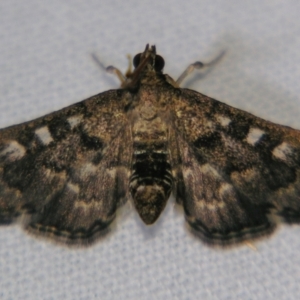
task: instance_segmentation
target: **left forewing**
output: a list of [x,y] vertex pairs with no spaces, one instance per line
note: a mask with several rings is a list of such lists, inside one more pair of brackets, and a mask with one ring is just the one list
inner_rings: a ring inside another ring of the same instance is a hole
[[68,243],[79,243],[85,240],[91,240],[96,234],[105,230],[114,218],[117,206],[126,200],[131,157],[127,141],[130,140],[129,129],[124,111],[124,98],[121,90],[113,90],[98,95],[59,111],[33,121],[0,130],[0,223],[8,223],[23,215],[27,216],[25,225],[28,230],[57,238]]
[[273,230],[275,224],[273,216],[278,216],[287,222],[300,222],[300,131],[263,120],[250,114],[227,105],[191,90],[182,90],[182,94],[176,101],[174,108],[174,117],[181,162],[181,170],[177,172],[175,181],[177,200],[183,203],[188,222],[208,243],[217,243],[226,244],[265,234]]

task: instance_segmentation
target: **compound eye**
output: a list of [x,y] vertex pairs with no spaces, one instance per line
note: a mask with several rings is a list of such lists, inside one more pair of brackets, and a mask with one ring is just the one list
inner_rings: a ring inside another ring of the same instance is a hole
[[159,72],[160,70],[161,72],[164,67],[164,63],[165,64],[164,60],[161,56],[157,55],[155,57],[155,64],[154,66],[155,70]]
[[[155,71],[159,72],[162,71],[163,68],[165,63],[163,58],[159,55],[155,55],[155,59],[154,66]],[[141,57],[142,53],[138,53],[140,54],[135,55],[133,59],[133,62],[134,68],[137,68],[141,62]],[[153,64],[153,61],[152,62]]]
[[133,59],[133,64],[136,69],[140,63],[141,57],[141,53],[140,53],[136,55],[135,55]]

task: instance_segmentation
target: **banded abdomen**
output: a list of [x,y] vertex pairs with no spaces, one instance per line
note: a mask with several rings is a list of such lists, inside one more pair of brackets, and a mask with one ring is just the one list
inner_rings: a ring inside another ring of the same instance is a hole
[[168,131],[165,122],[159,117],[155,117],[150,120],[140,118],[134,123],[132,132],[133,136],[133,153],[132,168],[130,180],[130,189],[135,207],[144,223],[151,224],[155,222],[163,210],[170,195],[172,188],[172,179],[170,162],[168,150]]

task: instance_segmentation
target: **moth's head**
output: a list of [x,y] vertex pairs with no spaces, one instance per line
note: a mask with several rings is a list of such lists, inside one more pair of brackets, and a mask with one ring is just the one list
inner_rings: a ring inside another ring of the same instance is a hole
[[126,81],[120,86],[123,88],[136,88],[142,82],[149,84],[157,84],[157,80],[158,75],[162,74],[162,72],[164,65],[164,60],[161,56],[156,54],[156,48],[153,44],[150,48],[148,43],[144,51],[144,52],[138,54],[134,56],[133,63],[135,69],[131,73],[130,67],[125,75]]
[[142,71],[143,70],[157,72],[162,72],[164,65],[164,60],[161,56],[156,54],[156,48],[153,44],[150,48],[148,43],[143,53],[140,53],[136,55],[133,59],[133,64],[136,70]]

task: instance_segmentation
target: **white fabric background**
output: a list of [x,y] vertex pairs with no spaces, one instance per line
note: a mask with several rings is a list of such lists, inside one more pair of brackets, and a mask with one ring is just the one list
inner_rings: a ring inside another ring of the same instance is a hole
[[[185,85],[233,106],[238,107],[275,122],[300,128],[300,50],[300,2],[295,0],[199,1],[145,0],[75,1],[1,0],[0,5],[0,128],[29,120],[79,101],[99,92],[118,87],[119,83],[117,79],[99,69],[90,57],[90,53],[95,52],[106,66],[112,64],[123,70],[127,68],[126,53],[135,54],[143,50],[147,42],[156,44],[158,52],[166,59],[165,72],[176,79],[188,64],[197,60],[208,61],[223,50],[227,51],[222,61],[208,71],[190,78]],[[300,226],[283,226],[270,238],[256,244],[257,252],[246,246],[225,250],[211,249],[189,234],[186,229],[182,212],[175,209],[172,197],[167,208],[157,223],[149,229],[144,226],[132,208],[123,209],[113,233],[89,248],[71,249],[26,235],[18,225],[0,227],[0,299],[214,299],[298,299],[300,292]]]

